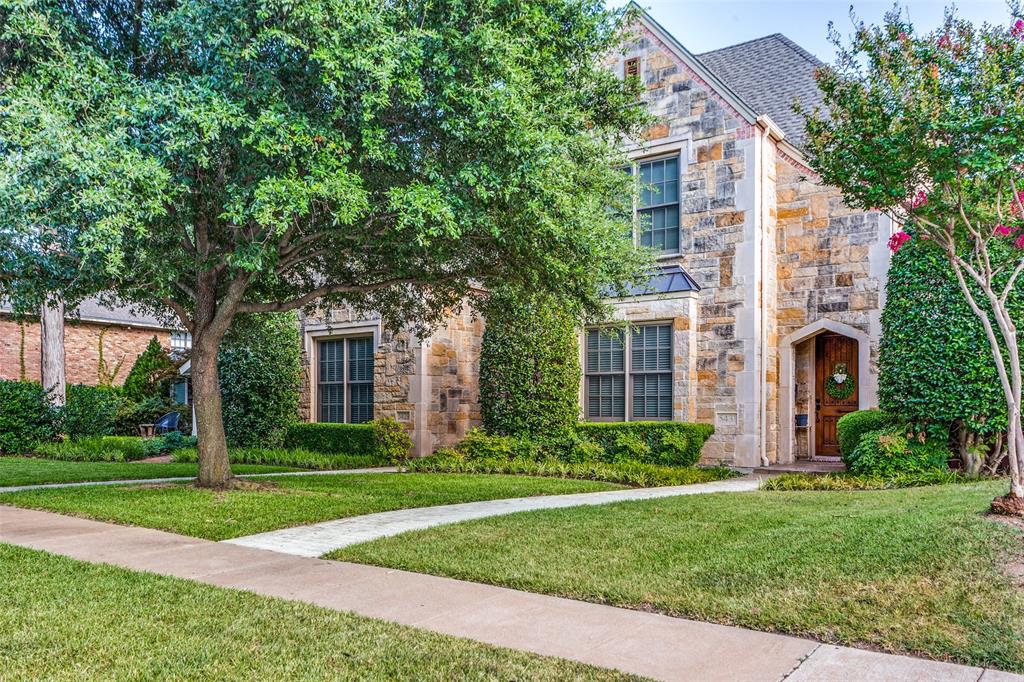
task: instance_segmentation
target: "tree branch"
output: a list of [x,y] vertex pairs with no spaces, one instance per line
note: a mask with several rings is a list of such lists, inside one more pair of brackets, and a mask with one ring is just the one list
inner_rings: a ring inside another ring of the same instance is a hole
[[431,282],[410,278],[396,278],[366,285],[329,285],[317,288],[301,296],[285,301],[259,303],[253,302],[240,304],[237,312],[285,312],[303,307],[319,298],[330,295],[344,293],[367,293],[403,284],[408,285],[427,286]]

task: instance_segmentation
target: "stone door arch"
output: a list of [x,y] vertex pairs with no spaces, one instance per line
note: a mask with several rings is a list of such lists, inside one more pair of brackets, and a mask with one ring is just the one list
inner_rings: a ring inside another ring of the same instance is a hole
[[[796,412],[796,347],[821,334],[829,332],[851,338],[857,342],[857,374],[859,382],[857,404],[859,410],[877,405],[877,376],[872,373],[870,368],[871,340],[868,334],[852,326],[832,320],[821,319],[787,335],[780,341],[779,354],[780,372],[779,395],[779,449],[777,455],[777,463],[792,463],[795,459],[794,445],[797,437]],[[811,395],[808,430],[813,433],[813,406],[814,396]],[[813,434],[808,432],[809,454],[813,455]]]

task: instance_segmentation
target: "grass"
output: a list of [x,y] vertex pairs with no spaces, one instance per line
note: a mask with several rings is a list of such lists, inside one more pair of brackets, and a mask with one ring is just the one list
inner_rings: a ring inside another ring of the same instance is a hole
[[77,515],[100,520],[160,529],[217,541],[287,527],[383,511],[483,500],[615,489],[613,485],[597,482],[528,477],[381,473],[280,477],[260,481],[260,488],[218,492],[181,484],[94,487],[34,490],[0,495],[0,503]]
[[513,474],[603,481],[637,487],[671,486],[701,483],[731,478],[740,474],[726,467],[668,467],[639,462],[608,463],[598,462],[570,463],[554,459],[538,461],[524,458],[508,459],[486,458],[473,459],[435,454],[427,457],[409,460],[405,465],[408,470],[420,472],[494,474]]
[[1024,672],[1024,603],[1020,588],[1003,570],[1006,561],[1022,559],[1020,531],[982,516],[993,496],[1005,492],[1005,481],[894,490],[854,492],[765,492],[688,496],[602,506],[530,512],[415,532],[338,550],[328,557],[428,573],[770,631]]
[[[284,466],[323,470],[365,468],[387,466],[392,464],[383,458],[373,455],[358,455],[326,454],[300,449],[260,448],[230,448],[228,452],[231,464],[254,464]],[[185,448],[173,452],[173,462],[193,463],[198,461],[198,451],[194,448]]]
[[0,544],[0,564],[5,568],[0,587],[0,653],[4,680],[159,679],[204,679],[231,680],[276,679],[556,680],[569,679],[591,680],[636,679],[614,672],[561,660],[494,647],[310,605],[112,567],[90,564],[31,550]]
[[[131,479],[146,479],[197,475],[197,464],[109,462],[90,462],[55,460],[35,458],[1,456],[0,461],[0,487],[52,483],[61,483]],[[262,473],[296,471],[292,468],[274,466],[238,465],[231,468],[236,473]]]
[[760,490],[791,491],[811,491],[868,490],[877,490],[974,482],[988,480],[984,477],[970,476],[958,471],[936,470],[916,473],[900,474],[888,477],[852,474],[847,472],[820,474],[797,473],[785,474],[767,479],[760,486]]

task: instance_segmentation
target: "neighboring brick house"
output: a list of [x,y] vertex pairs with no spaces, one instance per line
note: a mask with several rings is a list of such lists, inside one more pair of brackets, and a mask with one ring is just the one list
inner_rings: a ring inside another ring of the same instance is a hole
[[[893,227],[884,215],[853,211],[844,205],[837,189],[822,186],[801,155],[802,119],[791,110],[794,97],[811,107],[821,100],[812,75],[820,62],[782,35],[774,35],[700,55],[690,53],[645,13],[633,41],[607,65],[620,74],[637,73],[646,85],[645,101],[659,121],[648,132],[644,145],[629,149],[636,174],[659,191],[646,193],[637,211],[637,241],[662,251],[659,271],[649,286],[613,303],[616,315],[637,324],[625,338],[611,337],[597,329],[581,331],[581,359],[586,375],[580,389],[581,418],[606,420],[669,419],[714,423],[717,432],[704,449],[704,459],[746,466],[836,455],[835,422],[843,413],[876,403],[878,341],[889,254],[885,246]],[[480,421],[477,373],[483,322],[462,309],[428,339],[384,329],[377,319],[361,319],[342,310],[302,322],[307,362],[306,417],[315,420],[360,421],[372,415],[395,417],[413,433],[417,455],[456,441]],[[843,371],[856,382],[852,396],[838,400],[825,390],[827,380]]]
[[[66,380],[68,384],[98,385],[101,372],[106,372],[116,386],[122,384],[136,359],[154,336],[169,350],[185,350],[190,340],[186,333],[173,330],[154,317],[138,313],[127,307],[105,305],[94,299],[86,299],[78,308],[67,315],[64,332]],[[41,368],[40,326],[38,320],[19,321],[10,316],[10,310],[0,305],[0,379],[40,381]]]

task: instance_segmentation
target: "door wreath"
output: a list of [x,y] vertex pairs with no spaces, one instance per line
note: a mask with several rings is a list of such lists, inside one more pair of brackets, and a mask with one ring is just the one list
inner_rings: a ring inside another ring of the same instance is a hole
[[834,399],[839,400],[845,400],[853,395],[855,388],[855,380],[849,372],[846,363],[835,363],[832,374],[827,378],[825,389],[827,394]]

